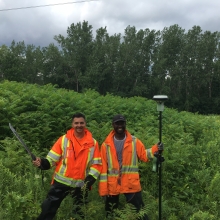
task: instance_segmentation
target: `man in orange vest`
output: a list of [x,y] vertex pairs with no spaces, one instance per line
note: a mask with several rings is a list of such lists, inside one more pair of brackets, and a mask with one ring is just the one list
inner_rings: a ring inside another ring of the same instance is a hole
[[[109,134],[101,146],[102,170],[100,175],[99,188],[99,194],[105,198],[105,208],[107,215],[114,209],[118,208],[119,198],[119,194],[124,194],[128,203],[132,204],[136,207],[137,213],[144,205],[142,198],[141,191],[140,179],[138,169],[138,160],[146,162],[150,160],[154,157],[154,153],[158,151],[158,144],[154,145],[151,149],[145,149],[143,143],[137,138],[131,135],[126,129],[126,120],[124,116],[119,114],[114,116],[112,122],[113,130]],[[147,220],[149,216],[145,215],[142,219]]]
[[87,193],[98,177],[102,168],[101,160],[98,143],[92,136],[91,132],[86,127],[86,123],[85,116],[81,113],[75,113],[72,118],[72,128],[64,135],[58,139],[49,152],[46,158],[41,158],[37,157],[33,164],[43,170],[46,170],[54,166],[56,167],[54,173],[51,187],[47,195],[47,197],[42,204],[42,211],[37,220],[49,220],[53,219],[63,199],[70,193],[74,200],[77,207],[75,212],[81,215],[80,206],[85,202],[85,198],[89,194]]

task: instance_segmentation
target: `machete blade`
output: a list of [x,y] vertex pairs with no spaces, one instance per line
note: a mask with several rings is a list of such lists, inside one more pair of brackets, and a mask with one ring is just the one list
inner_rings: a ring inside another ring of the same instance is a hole
[[31,160],[36,160],[36,156],[33,154],[31,152],[20,136],[18,134],[11,124],[9,122],[9,126],[11,130],[13,133],[23,146],[31,157],[33,159]]

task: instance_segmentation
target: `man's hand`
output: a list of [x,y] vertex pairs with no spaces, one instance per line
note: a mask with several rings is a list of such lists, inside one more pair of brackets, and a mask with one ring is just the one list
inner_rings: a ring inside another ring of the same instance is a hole
[[33,165],[37,167],[40,167],[41,165],[41,158],[37,157],[35,161],[32,161]]

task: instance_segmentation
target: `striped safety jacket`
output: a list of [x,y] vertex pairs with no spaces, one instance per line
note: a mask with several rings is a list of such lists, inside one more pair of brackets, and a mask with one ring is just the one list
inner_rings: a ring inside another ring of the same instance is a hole
[[92,135],[88,129],[85,129],[85,134],[82,139],[78,140],[74,137],[74,128],[68,130],[66,134],[60,137],[49,152],[46,158],[49,162],[51,166],[56,166],[55,171],[52,182],[54,179],[59,182],[72,187],[82,187],[85,179],[87,175],[92,175],[96,180],[100,174],[102,167],[101,159],[99,149],[98,142],[94,139],[93,139]]
[[100,196],[113,195],[117,195],[121,193],[132,193],[141,191],[141,188],[139,176],[138,160],[142,161],[147,162],[154,157],[154,153],[158,150],[158,146],[154,145],[152,148],[146,149],[141,141],[137,138],[133,136],[126,130],[126,139],[124,144],[122,160],[122,165],[121,169],[118,161],[117,156],[116,150],[114,144],[114,137],[115,131],[114,133],[114,129],[107,137],[103,144],[101,146],[102,170],[100,175],[99,188],[99,192]]

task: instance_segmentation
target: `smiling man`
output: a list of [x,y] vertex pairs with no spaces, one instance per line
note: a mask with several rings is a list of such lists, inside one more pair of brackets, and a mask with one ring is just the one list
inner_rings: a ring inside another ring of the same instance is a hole
[[[64,135],[59,138],[49,152],[46,158],[41,158],[37,157],[33,164],[43,170],[47,170],[55,165],[55,170],[52,181],[51,187],[46,198],[42,204],[42,211],[37,220],[52,220],[54,217],[63,199],[70,193],[74,200],[76,207],[73,211],[83,217],[83,215],[80,208],[86,200],[88,195],[88,191],[99,176],[102,166],[98,143],[92,136],[91,132],[86,127],[86,123],[85,116],[81,113],[75,113],[72,118],[72,128]],[[88,190],[81,190],[86,189]]]
[[[146,162],[150,161],[154,157],[154,153],[158,152],[158,144],[155,144],[152,148],[146,149],[141,141],[137,138],[131,135],[126,129],[126,120],[124,116],[120,114],[114,116],[112,122],[113,130],[109,134],[101,146],[101,153],[102,163],[103,167],[100,175],[99,188],[99,194],[105,198],[105,209],[108,215],[112,213],[112,209],[118,208],[119,200],[119,195],[124,193],[127,203],[133,204],[137,211],[138,212],[144,205],[141,193],[141,189],[138,164],[138,160]],[[141,219],[145,220],[149,219],[146,213]]]

